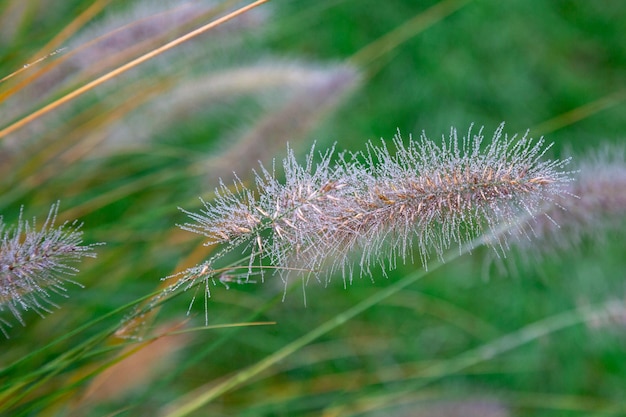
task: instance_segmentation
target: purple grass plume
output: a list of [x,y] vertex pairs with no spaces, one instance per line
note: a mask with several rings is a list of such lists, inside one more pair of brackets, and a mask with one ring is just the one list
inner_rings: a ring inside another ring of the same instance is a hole
[[[81,224],[75,222],[66,222],[56,228],[54,224],[58,213],[59,202],[52,206],[44,224],[37,231],[36,218],[29,222],[24,220],[21,213],[16,227],[9,227],[0,220],[0,311],[8,310],[24,326],[23,312],[32,310],[42,315],[57,305],[49,299],[54,292],[65,296],[66,289],[64,285],[67,281],[81,286],[69,278],[79,272],[73,265],[84,257],[96,257],[93,248],[98,244],[82,245],[82,237]],[[8,322],[1,320],[0,329],[6,334],[2,324],[10,326]]]
[[[550,146],[543,139],[533,140],[526,134],[521,137],[503,134],[503,123],[495,132],[490,142],[486,143],[481,129],[475,133],[471,127],[461,139],[454,128],[440,143],[431,140],[423,133],[418,140],[411,138],[405,142],[398,133],[390,144],[369,142],[366,152],[336,154],[334,147],[320,154],[318,159],[313,148],[301,165],[291,149],[283,162],[281,175],[262,166],[255,174],[255,187],[251,188],[238,179],[231,185],[222,182],[211,201],[202,201],[204,207],[198,213],[181,209],[192,220],[179,227],[207,237],[206,245],[222,245],[222,249],[204,263],[178,275],[171,289],[192,287],[198,280],[204,281],[208,297],[209,280],[233,271],[243,283],[253,274],[263,275],[263,269],[272,268],[284,278],[295,271],[305,278],[312,276],[327,284],[334,272],[342,271],[345,285],[351,281],[356,269],[360,275],[372,275],[372,267],[394,268],[398,260],[405,262],[418,257],[424,268],[433,256],[443,261],[445,252],[455,246],[461,250],[478,238],[501,254],[508,249],[508,240],[528,236],[527,226],[532,219],[544,217],[553,223],[546,211],[554,202],[570,193],[571,172],[563,170],[570,160],[543,160]],[[219,268],[219,260],[235,249],[242,252],[247,265]]]

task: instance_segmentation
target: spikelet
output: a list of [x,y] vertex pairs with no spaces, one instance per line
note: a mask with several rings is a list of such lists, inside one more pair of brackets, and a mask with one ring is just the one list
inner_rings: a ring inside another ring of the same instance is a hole
[[[424,267],[433,255],[443,260],[444,252],[454,246],[462,247],[480,236],[499,253],[506,250],[508,237],[523,234],[528,220],[545,215],[544,210],[558,197],[567,194],[571,174],[563,170],[569,160],[541,160],[550,146],[545,146],[544,140],[505,135],[501,124],[489,144],[483,144],[482,129],[475,133],[470,128],[466,136],[459,140],[455,129],[439,145],[422,134],[419,140],[411,139],[405,144],[399,134],[393,139],[391,150],[383,141],[380,146],[370,142],[366,153],[342,154],[333,159],[334,148],[322,153],[319,163],[314,163],[314,148],[308,155],[304,165],[299,165],[291,149],[283,162],[284,181],[279,180],[274,170],[261,169],[256,175],[256,193],[237,180],[233,189],[222,183],[213,202],[203,201],[204,209],[198,213],[183,210],[194,221],[181,225],[183,229],[204,235],[208,238],[207,244],[226,244],[225,253],[241,245],[250,260],[248,269],[251,274],[256,259],[267,258],[277,270],[303,270],[328,280],[336,270],[343,271],[344,280],[351,280],[356,265],[363,275],[370,275],[372,266],[394,267],[398,259],[411,261],[416,251]],[[205,274],[214,273],[213,265],[225,252],[221,252],[202,267]],[[196,268],[184,275],[185,283],[192,276],[197,277],[200,270]]]

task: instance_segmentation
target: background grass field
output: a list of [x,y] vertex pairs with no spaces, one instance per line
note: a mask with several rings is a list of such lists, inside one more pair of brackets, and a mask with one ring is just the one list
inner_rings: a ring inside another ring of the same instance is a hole
[[[210,252],[198,237],[175,227],[187,219],[177,208],[199,209],[198,195],[209,200],[220,176],[228,177],[234,168],[245,182],[258,164],[283,155],[287,141],[302,155],[315,140],[321,149],[336,142],[338,149],[363,150],[367,140],[426,132],[431,139],[447,135],[452,125],[465,133],[471,124],[484,127],[488,137],[503,120],[506,132],[542,136],[555,143],[548,156],[584,155],[606,143],[623,144],[626,128],[626,3],[603,1],[470,1],[272,0],[248,14],[137,67],[0,139],[0,212],[5,222],[15,222],[23,205],[26,218],[43,218],[54,201],[61,200],[61,218],[83,220],[86,242],[106,242],[95,260],[84,261],[75,280],[86,288],[68,284],[68,298],[52,297],[61,308],[43,318],[27,312],[24,328],[8,316],[10,339],[1,340],[3,368],[34,351],[38,354],[2,375],[3,392],[26,393],[9,415],[165,415],[175,404],[191,404],[192,398],[272,354],[421,268],[411,263],[344,287],[339,276],[326,287],[312,283],[306,288],[306,307],[298,284],[283,299],[282,283],[269,277],[264,284],[216,285],[208,302],[208,325],[271,321],[263,326],[205,329],[163,338],[145,347],[123,339],[105,338],[77,357],[63,358],[63,353],[119,324],[129,311],[105,315],[160,288],[162,278],[202,260]],[[615,315],[607,322],[583,317],[571,327],[553,318],[582,307],[613,300],[623,303],[626,273],[624,229],[615,228],[600,241],[586,241],[582,247],[529,262],[512,262],[506,274],[489,261],[490,253],[480,249],[449,262],[291,354],[190,414],[218,416],[366,415],[371,416],[626,416],[626,317]],[[195,3],[188,16],[181,1],[155,7],[151,2],[8,0],[0,4],[0,78],[31,64],[0,84],[0,129],[5,127],[124,62],[214,18],[204,3]],[[204,302],[200,295],[186,317],[193,290],[171,299],[137,331],[147,335],[204,325]],[[120,27],[168,10],[165,20],[133,26],[142,28],[71,56],[77,48]],[[359,74],[324,97],[315,96],[318,84],[336,68],[355,69]],[[55,370],[29,392],[17,382],[52,363]],[[109,367],[123,343],[139,348],[116,368]],[[238,81],[241,71],[260,76],[244,89]],[[90,387],[89,373],[101,375],[99,367],[110,368],[108,379],[99,375]],[[86,322],[93,324],[79,334],[68,334]],[[68,338],[43,350],[48,343],[67,334]],[[201,89],[202,81],[215,82],[213,89]],[[35,60],[67,46],[38,64]],[[57,45],[48,43],[64,32]]]

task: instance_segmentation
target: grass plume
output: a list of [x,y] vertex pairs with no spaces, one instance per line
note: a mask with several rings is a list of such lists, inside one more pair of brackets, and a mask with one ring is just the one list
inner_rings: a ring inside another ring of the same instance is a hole
[[279,271],[301,270],[317,277],[330,277],[337,270],[343,271],[344,281],[351,281],[356,264],[361,274],[370,275],[372,266],[394,267],[398,259],[404,261],[411,260],[414,246],[424,268],[433,254],[439,258],[453,245],[462,247],[479,236],[486,236],[486,240],[498,253],[507,249],[507,238],[524,229],[524,216],[536,217],[549,216],[541,210],[548,204],[568,192],[569,172],[563,171],[568,160],[542,160],[548,148],[543,139],[533,140],[527,134],[520,138],[503,134],[503,123],[495,132],[491,141],[484,147],[482,130],[468,132],[461,140],[454,128],[440,146],[422,134],[419,140],[411,139],[406,145],[399,134],[394,138],[392,150],[383,141],[380,146],[370,142],[366,153],[340,153],[336,159],[334,147],[320,154],[320,162],[315,162],[315,147],[308,154],[304,164],[299,164],[292,149],[283,161],[284,180],[272,169],[262,167],[255,174],[256,189],[250,189],[239,179],[231,186],[221,183],[212,202],[202,201],[204,208],[199,212],[184,211],[193,221],[181,225],[183,229],[206,236],[208,245],[223,244],[226,248],[204,264],[188,271],[179,281],[187,283],[190,277],[214,273],[214,263],[227,252],[241,246],[248,257],[248,274],[253,274],[256,264],[261,272],[264,257]]

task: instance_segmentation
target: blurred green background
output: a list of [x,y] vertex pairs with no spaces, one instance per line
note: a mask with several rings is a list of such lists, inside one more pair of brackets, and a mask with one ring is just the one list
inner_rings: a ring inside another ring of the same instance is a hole
[[[287,141],[302,155],[315,140],[321,149],[336,142],[339,149],[362,150],[368,140],[425,132],[433,139],[449,134],[451,125],[466,133],[471,123],[484,127],[487,138],[503,120],[508,134],[529,132],[555,142],[548,156],[584,155],[604,143],[623,143],[626,126],[626,2],[609,1],[469,1],[272,0],[255,11],[137,67],[0,140],[0,212],[7,223],[15,222],[23,205],[26,217],[44,217],[52,203],[60,199],[62,219],[81,219],[87,242],[106,242],[96,260],[85,261],[75,279],[86,288],[68,284],[68,298],[53,296],[61,308],[43,318],[26,313],[26,327],[13,323],[8,340],[1,340],[3,366],[85,323],[159,288],[161,279],[208,256],[201,239],[175,227],[187,219],[176,207],[199,210],[198,195],[209,200],[220,176],[227,178],[234,168],[245,182],[259,163],[283,155]],[[626,319],[572,326],[456,372],[454,358],[548,317],[586,305],[624,297],[626,246],[619,231],[613,231],[601,242],[587,241],[583,247],[502,273],[486,260],[490,254],[480,249],[443,266],[283,360],[278,365],[192,414],[218,416],[366,415],[371,416],[626,416]],[[50,380],[53,387],[65,387],[53,404],[35,401],[18,411],[27,415],[107,415],[156,415],[169,403],[258,361],[420,267],[408,264],[345,287],[338,276],[326,287],[312,283],[306,288],[306,307],[298,285],[282,300],[282,283],[269,277],[264,284],[214,286],[208,305],[208,325],[270,320],[275,325],[198,331],[165,345],[163,353],[139,363],[153,373],[139,383],[124,385],[118,395],[80,403],[86,385],[70,386],[76,375],[107,357],[104,353],[77,362]],[[0,84],[0,120],[5,127],[111,69],[214,17],[205,2],[154,4],[150,2],[32,1],[5,0],[0,6],[0,78],[33,63]],[[87,336],[123,320],[119,313],[49,349],[22,371],[28,373]],[[149,327],[185,320],[193,290],[167,302]],[[200,294],[190,311],[188,327],[204,325],[204,303]],[[77,29],[54,46],[47,43],[73,26]],[[325,79],[343,68],[349,74],[334,80]],[[78,49],[106,33],[105,42]],[[67,48],[36,64],[37,59],[62,47]],[[165,20],[141,21],[162,12]],[[130,25],[115,38],[113,30]]]

